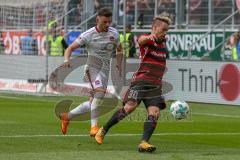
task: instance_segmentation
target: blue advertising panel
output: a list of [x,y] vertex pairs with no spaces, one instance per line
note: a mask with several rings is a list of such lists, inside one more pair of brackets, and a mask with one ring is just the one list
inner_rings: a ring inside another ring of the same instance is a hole
[[[81,33],[82,32],[76,31],[72,31],[68,33],[67,37],[67,41],[68,45],[72,44]],[[76,50],[71,54],[74,56],[84,54],[84,49],[81,48],[80,50],[80,48]]]

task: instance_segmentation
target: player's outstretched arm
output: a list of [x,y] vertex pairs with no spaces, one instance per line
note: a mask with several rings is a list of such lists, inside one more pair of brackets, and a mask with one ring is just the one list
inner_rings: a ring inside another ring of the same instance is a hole
[[79,44],[77,42],[73,42],[65,51],[64,56],[64,66],[70,67],[70,57],[72,52],[79,47]]
[[147,43],[149,40],[153,40],[154,42],[154,36],[155,38],[154,34],[149,34],[151,35],[144,35],[140,36],[139,40],[138,38],[138,43],[139,45],[143,45]]

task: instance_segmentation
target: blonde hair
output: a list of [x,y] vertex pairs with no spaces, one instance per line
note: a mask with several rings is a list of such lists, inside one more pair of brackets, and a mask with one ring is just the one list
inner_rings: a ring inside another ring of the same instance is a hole
[[154,25],[155,21],[159,20],[164,22],[168,24],[169,26],[172,22],[172,21],[169,16],[168,16],[164,14],[154,17],[153,22]]

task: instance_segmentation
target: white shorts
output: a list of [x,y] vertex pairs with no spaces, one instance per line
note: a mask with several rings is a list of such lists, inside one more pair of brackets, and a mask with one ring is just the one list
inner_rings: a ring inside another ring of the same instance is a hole
[[[86,66],[85,69],[84,73],[85,73],[84,77],[86,81],[91,83],[92,83],[92,84],[95,90],[96,87],[97,88],[101,87],[102,88],[107,89],[108,80],[108,76],[107,73],[105,73],[99,69],[92,67]],[[89,77],[88,78],[86,71],[89,70],[90,78],[91,78],[91,82],[90,82]],[[89,84],[90,86],[88,87],[91,87],[91,84]]]

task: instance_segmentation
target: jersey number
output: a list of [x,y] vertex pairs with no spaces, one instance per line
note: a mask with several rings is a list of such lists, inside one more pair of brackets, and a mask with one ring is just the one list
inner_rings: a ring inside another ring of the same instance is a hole
[[129,99],[137,99],[138,93],[138,91],[134,90],[130,90],[128,96]]

